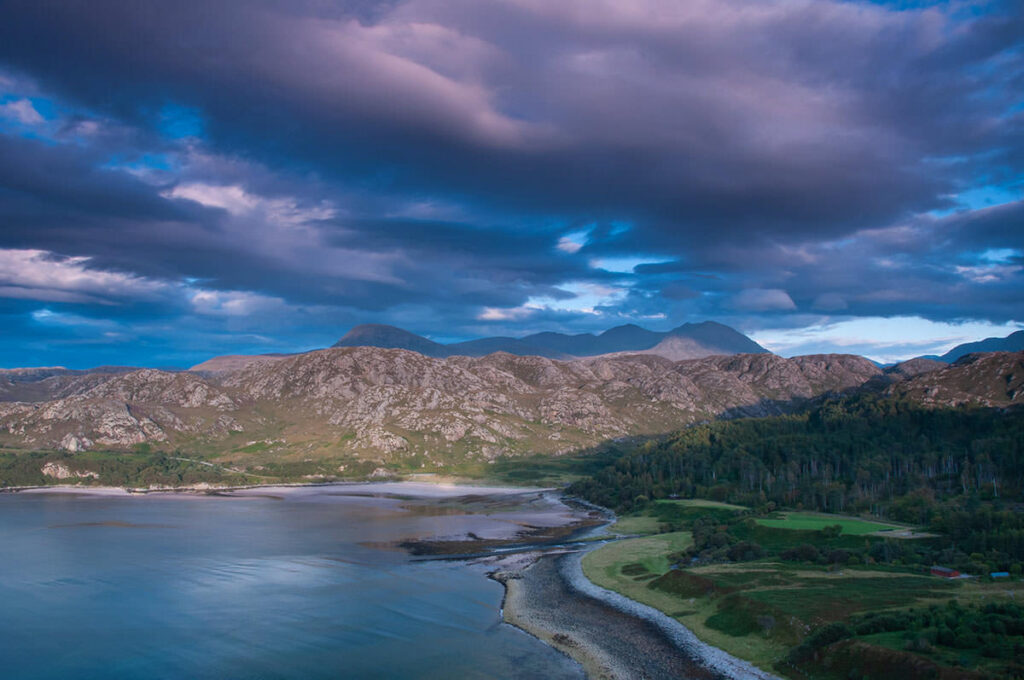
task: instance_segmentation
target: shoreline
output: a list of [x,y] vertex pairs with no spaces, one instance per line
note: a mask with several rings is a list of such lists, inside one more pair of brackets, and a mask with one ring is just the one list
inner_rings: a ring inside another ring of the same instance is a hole
[[563,573],[579,591],[589,596],[601,599],[617,609],[647,620],[654,624],[706,667],[738,680],[781,680],[781,678],[723,650],[700,640],[692,630],[660,610],[599,586],[588,579],[583,571],[581,560],[586,551],[579,551],[565,559]]
[[583,555],[601,545],[595,542],[592,547],[528,552],[481,560],[479,564],[490,564],[488,576],[505,587],[501,613],[503,621],[527,633],[567,655],[582,666],[588,678],[614,680],[644,677],[730,678],[738,680],[781,680],[776,676],[701,640],[688,628],[663,612],[596,585],[585,576],[581,562]]
[[581,665],[588,677],[603,680],[624,680],[637,677],[685,677],[697,679],[780,680],[775,676],[700,640],[685,626],[661,612],[593,584],[583,573],[580,562],[587,550],[520,553],[511,559],[501,557],[488,575],[506,588],[501,610],[503,621],[533,636],[567,655]]
[[[588,679],[610,680],[614,678],[625,677],[620,663],[595,648],[581,645],[563,632],[552,630],[537,624],[529,614],[530,608],[529,599],[520,581],[524,578],[522,573],[502,571],[488,573],[489,578],[498,582],[505,588],[500,611],[503,622],[512,626],[564,654],[581,666]],[[526,559],[521,571],[525,571],[544,555],[537,553],[522,553],[516,556]]]
[[503,621],[526,632],[565,654],[581,665],[588,678],[600,680],[629,680],[636,678],[686,677],[695,680],[717,680],[728,677],[704,665],[684,648],[680,647],[647,619],[614,607],[603,599],[580,592],[570,579],[565,578],[563,566],[581,553],[562,551],[524,556],[514,564],[503,564],[501,569],[488,575],[505,586],[502,614]]
[[426,496],[443,497],[453,495],[512,495],[518,493],[550,492],[559,490],[553,487],[513,486],[499,486],[473,483],[472,479],[458,482],[447,479],[443,481],[433,481],[422,479],[381,479],[377,480],[364,480],[317,482],[285,482],[239,485],[213,485],[204,483],[188,486],[160,487],[142,487],[60,484],[30,486],[0,487],[0,494],[37,493],[75,493],[84,495],[123,496],[142,496],[157,494],[214,495],[229,492],[273,489],[282,490],[297,490],[330,487],[384,486],[391,485],[406,488],[468,490],[465,494],[422,494]]

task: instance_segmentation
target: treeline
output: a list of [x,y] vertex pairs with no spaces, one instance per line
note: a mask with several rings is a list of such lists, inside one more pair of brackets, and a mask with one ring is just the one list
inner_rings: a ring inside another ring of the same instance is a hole
[[665,439],[644,444],[624,454],[593,475],[570,486],[570,491],[593,502],[624,511],[648,500],[674,496],[708,498],[759,507],[768,503],[838,513],[867,513],[913,523],[931,523],[939,500],[952,497],[1020,500],[1024,482],[1024,410],[1004,411],[971,407],[928,409],[911,402],[864,395],[828,401],[800,414],[767,418],[721,421],[685,429]]
[[[243,484],[249,481],[245,476],[231,473],[219,467],[206,465],[183,458],[180,454],[148,453],[120,453],[90,452],[83,454],[72,454],[65,452],[0,452],[0,487],[39,486],[51,484],[99,484],[113,486],[145,487],[150,485],[163,486],[187,486],[201,483],[232,484]],[[43,467],[47,462],[67,467],[71,472],[89,476],[73,476],[63,480],[44,474]]]

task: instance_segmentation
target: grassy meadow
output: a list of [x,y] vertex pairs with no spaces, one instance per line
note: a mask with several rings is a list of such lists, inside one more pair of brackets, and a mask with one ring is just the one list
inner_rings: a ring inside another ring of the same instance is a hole
[[786,512],[778,513],[779,517],[760,518],[755,521],[760,525],[772,528],[808,531],[819,531],[828,526],[840,526],[844,535],[868,535],[886,531],[905,530],[911,528],[904,525],[898,525],[821,513]]

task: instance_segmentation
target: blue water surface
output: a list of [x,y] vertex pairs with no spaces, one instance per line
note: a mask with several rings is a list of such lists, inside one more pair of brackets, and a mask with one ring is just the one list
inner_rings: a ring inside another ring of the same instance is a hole
[[412,562],[404,552],[381,547],[392,541],[417,536],[444,535],[459,518],[415,515],[391,501],[319,494],[256,498],[219,498],[176,495],[114,497],[61,494],[0,494],[0,673],[6,678],[94,678],[101,679],[176,678],[582,678],[580,667],[539,641],[500,622],[501,588],[478,569],[452,562]]

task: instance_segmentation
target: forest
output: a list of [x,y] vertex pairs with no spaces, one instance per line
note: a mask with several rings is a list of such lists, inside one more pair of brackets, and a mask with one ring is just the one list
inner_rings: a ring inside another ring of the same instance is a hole
[[946,550],[944,562],[966,562],[969,555],[987,555],[985,562],[1000,566],[1024,562],[1024,513],[1020,512],[1024,482],[1024,409],[1001,410],[972,407],[930,409],[905,401],[861,395],[828,400],[796,415],[719,421],[689,428],[660,439],[648,441],[607,461],[604,466],[570,485],[569,493],[622,512],[639,509],[658,499],[703,498],[747,506],[762,514],[780,508],[869,516],[925,527],[940,537],[928,543],[930,555],[918,555],[914,561],[936,559]]
[[928,522],[935,498],[976,495],[984,499],[1020,498],[1024,477],[1024,411],[970,407],[931,409],[909,402],[863,395],[827,401],[797,415],[720,421],[685,429],[660,440],[649,441],[625,453],[591,477],[572,486],[572,492],[617,509],[629,509],[635,501],[673,496],[709,498],[753,506],[769,503],[839,513],[869,513],[909,522]]

